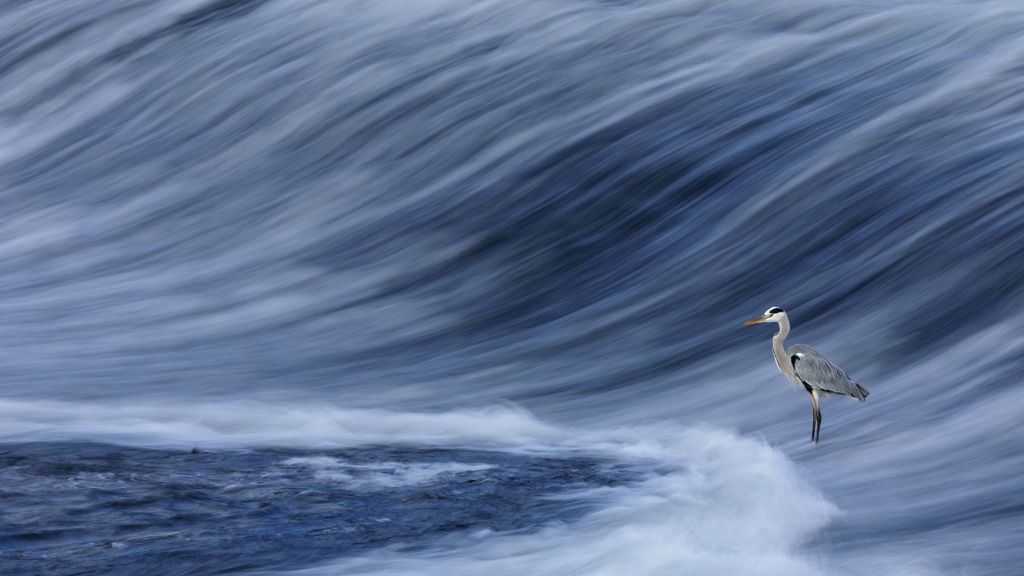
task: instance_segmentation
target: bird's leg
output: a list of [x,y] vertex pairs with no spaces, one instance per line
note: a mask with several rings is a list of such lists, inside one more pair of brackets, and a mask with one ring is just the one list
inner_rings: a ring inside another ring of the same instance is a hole
[[813,443],[816,438],[817,416],[817,410],[813,394],[811,394],[812,410],[812,435],[811,437]]
[[814,424],[813,428],[814,432],[812,435],[815,443],[819,442],[820,436],[821,416],[819,398],[817,390],[812,390],[811,393],[813,412]]

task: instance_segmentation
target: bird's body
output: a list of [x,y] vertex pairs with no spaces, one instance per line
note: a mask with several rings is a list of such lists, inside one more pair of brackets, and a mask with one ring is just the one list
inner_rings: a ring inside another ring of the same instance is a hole
[[783,343],[790,330],[790,325],[787,314],[781,308],[773,307],[760,317],[745,323],[747,325],[764,322],[778,322],[780,331],[773,337],[773,352],[778,368],[788,380],[810,393],[813,411],[812,430],[812,440],[817,442],[819,438],[821,418],[819,397],[846,396],[863,402],[869,393],[865,388],[848,377],[845,372],[814,348],[801,344],[795,344],[785,351]]

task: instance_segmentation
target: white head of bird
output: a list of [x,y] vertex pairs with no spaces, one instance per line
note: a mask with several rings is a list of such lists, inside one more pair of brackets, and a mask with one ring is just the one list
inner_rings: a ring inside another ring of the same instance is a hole
[[788,317],[783,309],[776,307],[772,307],[767,310],[760,318],[756,318],[745,323],[744,325],[750,325],[765,322],[776,322],[781,324],[784,321],[788,321]]

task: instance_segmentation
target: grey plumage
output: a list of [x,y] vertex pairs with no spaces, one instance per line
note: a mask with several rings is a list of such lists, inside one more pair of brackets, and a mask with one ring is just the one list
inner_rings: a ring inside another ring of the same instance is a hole
[[842,370],[814,348],[803,344],[796,344],[787,349],[787,354],[801,383],[805,383],[818,390],[821,396],[826,397],[839,395],[848,396],[863,402],[869,393],[865,388],[851,379]]
[[869,394],[868,390],[853,380],[841,369],[822,354],[810,346],[799,344],[791,346],[788,350],[784,350],[782,344],[790,330],[788,316],[782,308],[772,307],[761,316],[744,324],[748,325],[764,322],[775,322],[779,324],[779,331],[773,338],[773,353],[777,365],[784,376],[796,385],[803,387],[810,395],[812,404],[812,440],[817,442],[820,436],[821,416],[819,402],[819,397],[846,396],[863,402]]

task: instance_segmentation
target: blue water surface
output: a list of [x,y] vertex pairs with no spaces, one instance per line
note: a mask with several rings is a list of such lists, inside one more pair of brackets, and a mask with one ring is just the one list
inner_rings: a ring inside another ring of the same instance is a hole
[[[49,0],[0,2],[0,437],[4,461],[0,527],[4,573],[142,573],[156,553],[164,573],[308,569],[374,573],[616,573],[620,562],[644,574],[762,573],[1011,575],[1024,565],[1024,445],[1015,431],[1024,417],[1024,341],[1020,331],[1024,278],[1024,7],[1005,1],[635,0],[379,0]],[[363,514],[344,507],[342,464],[267,479],[287,458],[396,459],[421,472],[438,457],[447,461],[493,468],[429,476],[442,493],[485,478],[496,503],[471,500],[444,514],[400,498],[384,476],[372,476],[392,499]],[[790,342],[810,342],[872,392],[866,404],[826,401],[820,445],[809,445],[809,400],[790,391],[769,357],[769,328],[740,326],[773,305],[786,308],[795,327]],[[595,472],[607,460],[629,467],[635,456],[678,471],[637,478]],[[604,530],[645,543],[644,565],[595,536]],[[334,514],[350,514],[355,533],[327,545],[320,534]],[[473,535],[501,523],[520,537],[483,550]],[[536,499],[559,490],[578,490],[578,504],[549,507]],[[644,525],[649,498],[666,498],[658,529]],[[119,529],[126,522],[153,540],[138,550]],[[380,534],[374,517],[422,519]],[[178,501],[196,513],[170,521],[158,511]],[[237,495],[239,475],[274,497]],[[251,548],[259,531],[272,531],[273,546]],[[498,404],[500,417],[461,415]]]

